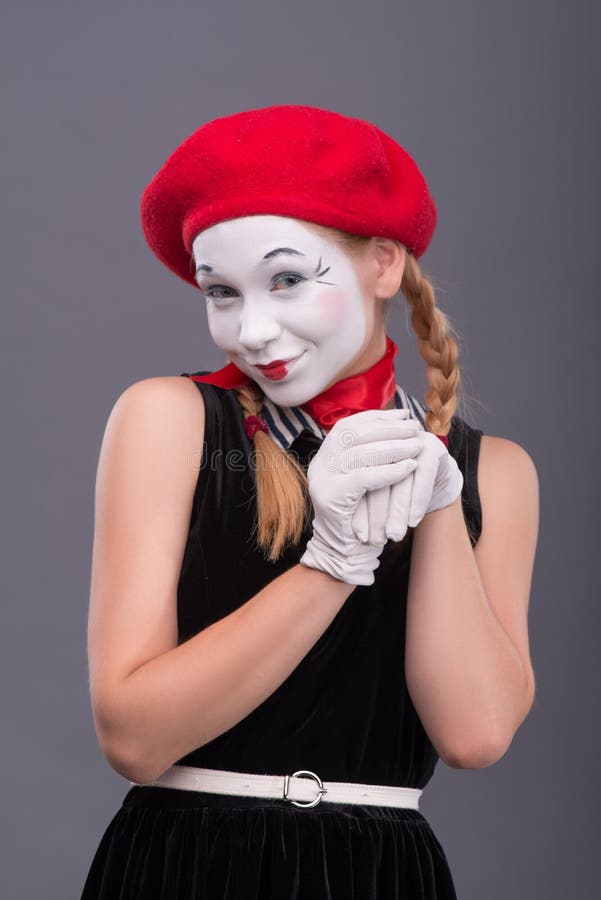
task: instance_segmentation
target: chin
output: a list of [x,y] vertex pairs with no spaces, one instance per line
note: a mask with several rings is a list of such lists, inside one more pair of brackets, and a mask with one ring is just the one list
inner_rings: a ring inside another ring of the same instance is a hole
[[298,392],[288,386],[281,383],[263,383],[257,381],[264,394],[277,405],[282,406],[298,406],[305,402],[305,395],[299,400]]
[[302,389],[299,385],[289,384],[285,382],[271,383],[265,384],[259,384],[264,394],[277,405],[291,407],[301,406],[308,401],[322,392],[324,388],[319,386],[314,389]]

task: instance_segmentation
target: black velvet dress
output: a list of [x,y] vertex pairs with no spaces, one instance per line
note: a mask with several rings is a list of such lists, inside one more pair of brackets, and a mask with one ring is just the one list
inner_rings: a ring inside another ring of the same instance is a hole
[[[312,808],[298,808],[284,800],[228,796],[159,787],[132,786],[103,834],[89,871],[81,900],[151,900],[431,900],[455,900],[456,894],[444,850],[423,814],[414,809],[323,802]],[[233,728],[179,760],[178,764],[246,772],[283,775],[307,768],[326,780],[425,788],[439,759],[413,706],[404,678],[405,615],[412,532],[402,544],[387,543],[372,586],[357,586],[314,646],[277,690]],[[252,447],[243,430],[243,414],[234,392],[196,381],[206,406],[205,442],[178,589],[179,644],[236,609],[281,573],[299,561],[310,532],[274,564],[266,561],[250,540],[254,517]],[[481,432],[454,417],[448,447],[464,474],[463,509],[473,545],[479,537],[481,522],[477,469]],[[320,444],[319,438],[304,430],[290,448],[306,465]]]

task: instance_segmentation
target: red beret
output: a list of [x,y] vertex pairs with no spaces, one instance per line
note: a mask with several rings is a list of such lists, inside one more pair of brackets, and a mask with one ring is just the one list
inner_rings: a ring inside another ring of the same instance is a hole
[[201,230],[224,220],[256,214],[275,214],[317,223],[359,235],[388,237],[401,241],[417,258],[427,249],[436,226],[436,208],[425,179],[408,152],[374,124],[327,110],[303,105],[280,105],[243,111],[206,122],[190,135],[168,158],[144,190],[141,199],[141,219],[145,237],[152,251],[170,270],[197,287],[191,267],[191,245]]

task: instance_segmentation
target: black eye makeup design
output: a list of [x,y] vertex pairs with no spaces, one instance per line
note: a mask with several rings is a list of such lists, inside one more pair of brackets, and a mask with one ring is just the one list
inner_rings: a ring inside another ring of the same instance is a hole
[[[232,288],[227,285],[221,284],[212,284],[205,288],[200,287],[201,294],[206,298],[215,301],[220,301],[232,299],[238,293]],[[285,271],[279,273],[272,278],[271,283],[271,290],[279,282],[285,279],[294,279],[293,283],[285,284],[283,290],[291,290],[301,283],[309,279],[297,272]],[[227,296],[217,295],[213,292],[222,292],[227,291],[232,292]]]
[[319,276],[324,275],[330,270],[331,266],[328,266],[322,269],[321,270],[322,264],[322,259],[320,256],[316,271],[317,277],[315,280],[321,283],[333,285],[334,283],[326,281],[321,280]]
[[[238,293],[232,288],[223,284],[213,284],[204,288],[199,284],[200,292],[206,299],[210,299],[215,301],[232,299],[232,295]],[[306,277],[297,272],[288,271],[279,273],[272,278],[271,286],[283,279],[296,279],[295,283],[286,285],[285,290],[294,288],[299,284],[308,280]],[[315,282],[335,286],[333,282],[325,281],[322,277],[330,271],[331,266],[323,266],[321,255],[315,270]],[[206,272],[213,271],[210,266],[200,265],[197,270],[197,275],[202,271]],[[230,296],[215,296],[214,291],[230,291]],[[198,278],[199,282],[203,278]]]

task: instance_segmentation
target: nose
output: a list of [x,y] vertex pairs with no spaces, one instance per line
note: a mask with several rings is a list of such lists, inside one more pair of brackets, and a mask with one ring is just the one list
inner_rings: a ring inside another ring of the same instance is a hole
[[281,336],[282,331],[281,327],[264,303],[259,300],[255,302],[247,296],[243,304],[240,322],[239,343],[248,349],[257,350],[268,342]]

